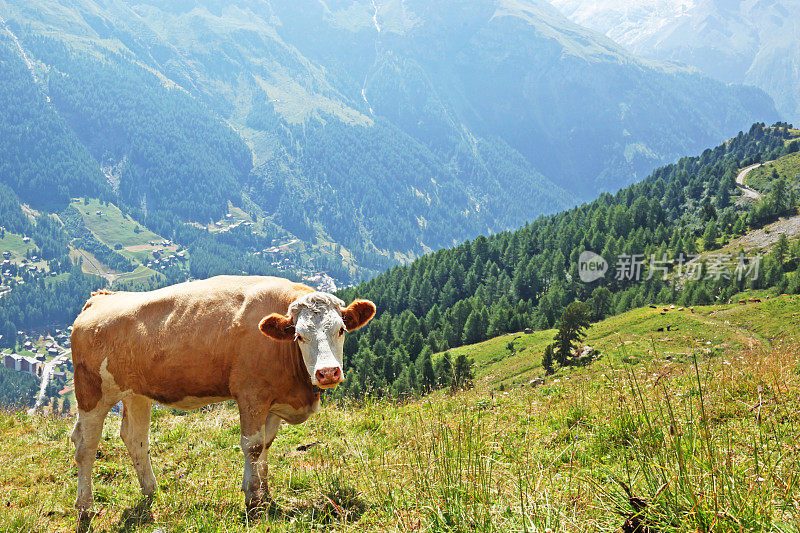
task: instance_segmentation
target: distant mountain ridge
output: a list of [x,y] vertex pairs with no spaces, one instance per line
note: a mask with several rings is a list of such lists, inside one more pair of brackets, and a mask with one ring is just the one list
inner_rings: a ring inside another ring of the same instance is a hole
[[[85,193],[118,201],[163,235],[177,220],[207,222],[222,216],[229,201],[269,220],[275,229],[324,246],[339,246],[370,272],[476,235],[504,230],[639,179],[657,165],[718,142],[757,120],[773,121],[776,113],[768,97],[754,89],[726,86],[688,71],[638,60],[606,38],[571,23],[544,1],[344,1],[279,3],[260,1],[80,1],[76,2],[0,1],[0,53],[16,74],[16,105],[29,117],[46,117],[61,126],[40,131],[37,143],[71,145],[69,174],[49,172],[65,164],[64,152],[33,155],[20,149],[30,132],[17,132],[0,154],[20,164],[2,176],[28,202],[43,200],[14,184],[21,167],[40,166],[39,187],[56,202]],[[8,120],[8,132],[20,125]]]
[[797,89],[800,84],[800,0],[739,0],[722,2],[710,0],[599,0],[550,0],[554,5],[573,21],[607,35],[640,56],[660,60],[674,60],[696,67],[705,73],[726,82],[743,83],[761,88],[773,98],[782,117],[788,120],[800,121],[800,97]]

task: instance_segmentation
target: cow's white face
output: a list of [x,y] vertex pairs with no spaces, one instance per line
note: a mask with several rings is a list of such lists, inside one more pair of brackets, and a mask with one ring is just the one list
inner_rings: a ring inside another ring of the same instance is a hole
[[278,340],[294,340],[298,343],[306,368],[313,384],[321,388],[331,388],[343,381],[343,347],[345,334],[366,324],[375,315],[375,304],[366,300],[356,300],[348,307],[344,308],[344,302],[330,294],[321,292],[311,292],[295,300],[289,307],[288,316],[272,314],[261,321],[259,327],[265,335]]
[[295,335],[307,369],[313,384],[323,388],[334,387],[343,380],[343,346],[346,329],[338,306],[332,306],[316,311],[302,306],[295,320]]

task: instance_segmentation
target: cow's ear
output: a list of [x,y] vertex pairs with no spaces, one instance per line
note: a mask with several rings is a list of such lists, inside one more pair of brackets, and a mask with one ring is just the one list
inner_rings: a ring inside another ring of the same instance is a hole
[[273,313],[260,321],[259,328],[263,334],[273,339],[282,341],[289,340],[293,340],[295,336],[295,327],[291,318],[277,313]]
[[342,310],[342,316],[345,326],[348,331],[353,331],[367,324],[372,319],[376,312],[376,307],[374,303],[368,300],[354,300],[348,307]]

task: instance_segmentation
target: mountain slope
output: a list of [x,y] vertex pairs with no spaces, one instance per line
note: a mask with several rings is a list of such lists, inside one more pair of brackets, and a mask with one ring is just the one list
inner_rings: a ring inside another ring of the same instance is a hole
[[[6,24],[44,79],[55,110],[71,125],[100,166],[117,174],[116,192],[127,205],[145,215],[165,211],[184,220],[205,222],[222,214],[228,200],[253,205],[279,225],[310,242],[320,237],[346,246],[366,268],[380,268],[402,258],[453,243],[469,235],[509,227],[551,208],[571,204],[571,197],[522,161],[520,165],[487,142],[480,148],[496,160],[495,169],[511,168],[504,182],[484,171],[485,183],[465,184],[456,169],[387,121],[369,118],[356,110],[325,78],[325,72],[282,42],[272,29],[244,21],[248,18],[231,10],[213,27],[214,6],[199,6],[162,25],[161,12],[150,14],[149,26],[132,8],[149,8],[115,3],[100,5],[87,3],[76,6],[22,5]],[[530,193],[512,196],[505,188],[523,183]],[[188,34],[179,33],[184,18]],[[272,105],[288,100],[286,107]]]
[[725,82],[749,84],[761,88],[773,98],[783,118],[796,121],[800,118],[800,98],[796,89],[800,83],[800,23],[797,15],[800,11],[800,1],[784,0],[719,2],[711,0],[653,0],[629,2],[616,0],[550,0],[554,5],[573,21],[605,34],[638,55],[654,59],[679,61],[697,67],[703,72]]
[[[776,116],[757,91],[723,87],[694,73],[638,60],[607,39],[569,22],[545,2],[485,1],[469,2],[427,2],[377,3],[374,14],[371,3],[328,3],[328,12],[310,1],[276,7],[281,35],[308,56],[347,72],[348,95],[358,90],[375,115],[386,116],[436,150],[458,160],[474,138],[496,138],[517,151],[535,167],[585,200],[604,190],[613,190],[644,176],[655,166],[722,140],[718,133],[725,131],[732,135],[741,128],[733,125],[745,114]],[[710,93],[725,95],[722,100],[706,98]]]
[[[686,306],[726,302],[744,291],[764,291],[763,296],[787,293],[800,294],[800,239],[774,246],[771,251],[746,248],[743,256],[725,246],[779,218],[798,215],[798,197],[786,187],[775,187],[759,202],[743,202],[734,181],[739,169],[760,161],[776,159],[799,151],[797,131],[782,123],[770,127],[755,123],[750,130],[698,155],[655,170],[645,181],[570,210],[537,220],[517,230],[477,239],[427,255],[340,293],[345,300],[363,296],[375,302],[380,312],[376,319],[345,342],[350,366],[356,367],[335,394],[359,396],[373,392],[394,395],[429,386],[431,354],[527,328],[542,330],[553,328],[567,305],[577,300],[588,303],[592,321],[651,303]],[[597,277],[584,277],[585,253],[605,265]]]
[[730,136],[754,120],[771,120],[775,113],[767,97],[756,91],[723,85],[693,73],[637,60],[604,38],[572,24],[545,3],[473,0],[467,4],[444,2],[328,2],[102,1],[74,2],[0,1],[6,51],[31,68],[25,81],[69,127],[90,154],[84,164],[104,169],[110,194],[163,235],[179,220],[205,223],[222,215],[229,200],[309,243],[339,244],[368,272],[475,235],[507,229],[605,190],[634,181],[658,164]]
[[[593,347],[604,357],[621,358],[624,363],[635,364],[657,358],[668,361],[687,362],[699,345],[708,353],[735,353],[743,350],[766,351],[797,342],[800,329],[800,295],[778,297],[758,303],[699,306],[692,308],[674,308],[664,313],[662,308],[640,308],[607,318],[591,325],[586,332],[585,345]],[[531,379],[541,377],[545,372],[541,365],[541,357],[547,345],[552,343],[557,330],[551,329],[527,334],[520,332],[509,333],[479,343],[451,349],[451,358],[463,354],[474,360],[477,379],[496,387],[501,385],[506,387],[528,383]],[[571,369],[561,368],[560,375],[569,375]]]

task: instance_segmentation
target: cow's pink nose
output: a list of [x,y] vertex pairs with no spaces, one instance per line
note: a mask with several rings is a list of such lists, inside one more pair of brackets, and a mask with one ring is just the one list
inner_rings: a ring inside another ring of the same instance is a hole
[[315,376],[319,384],[323,386],[326,385],[334,385],[339,383],[342,379],[341,369],[338,367],[331,367],[327,368],[320,369],[315,372]]

